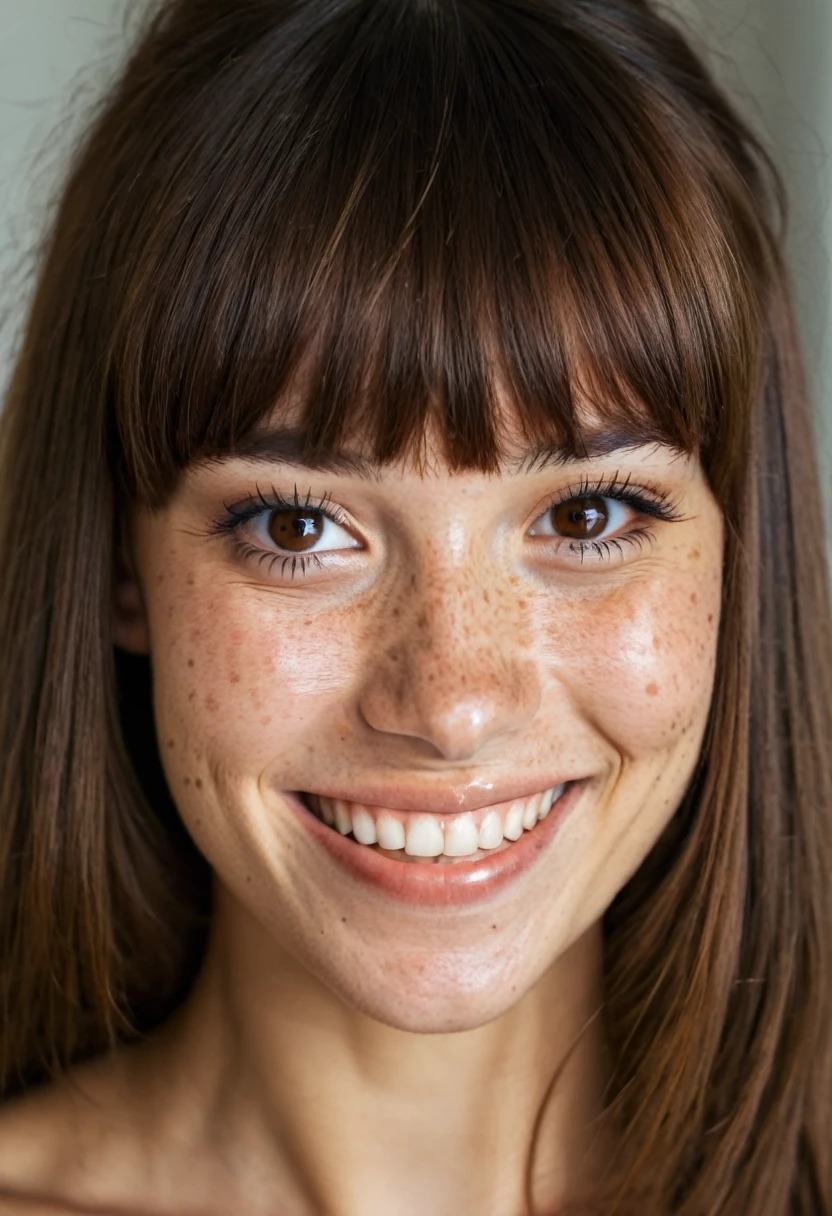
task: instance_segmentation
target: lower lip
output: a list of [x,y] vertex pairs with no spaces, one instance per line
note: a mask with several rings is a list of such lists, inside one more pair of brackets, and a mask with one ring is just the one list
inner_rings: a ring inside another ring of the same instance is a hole
[[552,807],[547,817],[501,852],[468,862],[438,865],[396,861],[341,834],[318,819],[296,794],[286,792],[284,796],[299,816],[305,828],[345,870],[360,881],[403,903],[421,906],[458,906],[483,900],[503,890],[534,865],[555,835],[561,823],[580,797],[585,782],[575,780]]

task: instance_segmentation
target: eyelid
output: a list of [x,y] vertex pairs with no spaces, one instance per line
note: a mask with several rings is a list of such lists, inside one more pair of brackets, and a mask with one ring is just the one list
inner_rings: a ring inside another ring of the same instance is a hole
[[[352,531],[347,515],[332,499],[328,492],[320,498],[313,496],[309,490],[304,498],[300,496],[296,484],[291,498],[272,487],[271,494],[264,494],[258,484],[255,494],[238,503],[225,504],[226,516],[215,522],[210,534],[232,536],[246,560],[269,564],[270,570],[276,562],[291,563],[293,576],[296,565],[304,572],[309,563],[325,569],[326,560],[344,550],[309,551],[304,554],[265,549],[245,539],[241,534],[244,524],[268,512],[280,510],[305,509],[319,512],[337,526]],[[622,479],[617,472],[613,475],[591,478],[585,475],[577,483],[554,492],[536,510],[529,528],[555,507],[581,497],[607,497],[626,504],[639,514],[657,520],[673,522],[686,518],[678,511],[678,504],[669,493],[653,485],[633,483],[632,473]],[[643,529],[608,538],[585,540],[562,537],[545,537],[546,542],[559,540],[583,560],[586,552],[607,553],[629,540],[643,542],[648,536],[648,529]]]
[[597,496],[611,498],[627,504],[640,514],[662,521],[675,522],[683,520],[685,516],[679,511],[679,500],[663,489],[647,483],[634,483],[632,473],[622,478],[617,471],[611,476],[602,475],[597,477],[583,476],[577,483],[554,492],[535,512],[533,523],[556,507],[577,498]]

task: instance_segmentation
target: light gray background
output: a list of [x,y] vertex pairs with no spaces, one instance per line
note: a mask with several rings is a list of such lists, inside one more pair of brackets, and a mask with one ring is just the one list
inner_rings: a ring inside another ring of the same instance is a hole
[[[725,84],[767,139],[787,180],[791,198],[789,250],[815,414],[829,517],[829,549],[832,553],[832,155],[832,0],[668,0],[667,7],[682,15]],[[0,0],[0,318],[0,389],[6,378],[36,262],[37,243],[71,143],[102,87],[117,69],[144,0]]]

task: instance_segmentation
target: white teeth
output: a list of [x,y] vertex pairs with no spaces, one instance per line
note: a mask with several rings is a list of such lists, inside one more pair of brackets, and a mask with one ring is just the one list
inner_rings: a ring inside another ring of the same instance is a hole
[[567,784],[562,784],[527,798],[515,800],[508,809],[467,812],[446,817],[427,813],[407,814],[321,796],[314,800],[320,818],[344,836],[351,834],[361,845],[378,845],[384,850],[405,852],[412,857],[464,857],[473,855],[479,850],[489,851],[498,848],[504,840],[515,841],[548,815],[552,806],[564,793]]
[[527,799],[523,815],[523,826],[525,830],[531,830],[536,824],[538,820],[539,809],[543,795],[537,795]]
[[349,834],[352,830],[352,817],[348,805],[342,799],[334,799],[333,806],[336,826],[338,831],[343,835]]
[[405,849],[405,831],[402,823],[387,812],[382,812],[378,819],[377,826],[378,843],[382,848],[390,850]]
[[408,824],[406,836],[405,851],[409,856],[424,857],[432,857],[441,855],[444,851],[444,834],[436,817],[429,814],[416,814]]
[[510,840],[515,841],[521,837],[524,830],[523,823],[523,819],[525,807],[525,800],[517,800],[512,805],[506,816],[503,832],[504,836]]
[[490,811],[485,817],[480,825],[478,845],[481,849],[493,849],[499,846],[503,840],[503,826],[499,814],[495,811]]
[[444,832],[444,853],[448,856],[465,856],[475,853],[479,846],[479,834],[472,814],[461,814],[450,821]]
[[540,820],[545,819],[554,803],[561,797],[565,789],[565,783],[561,783],[556,787],[545,791],[541,806],[538,815]]
[[367,809],[361,806],[354,806],[352,813],[352,828],[354,836],[359,843],[367,845],[376,844],[377,838],[376,825],[371,815]]

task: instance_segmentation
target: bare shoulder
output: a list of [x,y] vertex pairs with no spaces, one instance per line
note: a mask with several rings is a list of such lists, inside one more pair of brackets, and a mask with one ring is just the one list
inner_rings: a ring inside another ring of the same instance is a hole
[[[118,1057],[108,1058],[78,1068],[65,1078],[0,1105],[0,1216],[101,1216],[101,1199],[113,1197],[112,1180],[137,1175],[136,1145],[141,1143],[137,1121],[140,1114],[124,1101],[124,1070]],[[113,1209],[108,1203],[108,1216]]]

